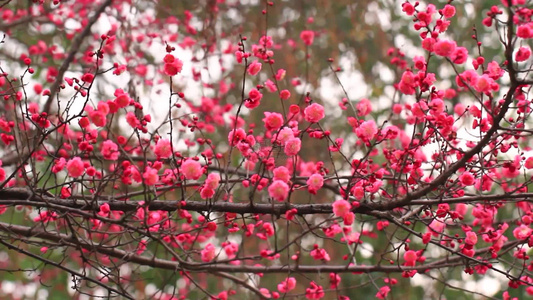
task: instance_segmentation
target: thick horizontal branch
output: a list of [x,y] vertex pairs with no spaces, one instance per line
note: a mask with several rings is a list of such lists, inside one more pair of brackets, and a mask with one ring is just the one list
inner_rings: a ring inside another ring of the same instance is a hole
[[[97,201],[93,201],[87,196],[88,200],[81,200],[82,196],[65,199],[49,196],[35,194],[25,188],[0,189],[0,205],[10,206],[19,205],[29,205],[39,207],[47,207],[52,204],[70,208],[92,211],[98,211],[102,204],[107,203],[112,211],[135,211],[142,207],[146,207],[150,210],[173,211],[181,209],[198,212],[221,212],[243,214],[266,214],[281,215],[292,209],[296,209],[298,215],[319,214],[329,214],[333,212],[331,203],[309,204],[294,204],[286,202],[276,203],[259,203],[251,205],[250,203],[236,203],[216,201],[211,203],[207,201],[177,201],[153,200],[141,205],[139,201],[123,200],[118,200],[104,196],[100,197]],[[519,193],[515,194],[486,195],[451,198],[421,200],[413,200],[410,205],[434,205],[442,203],[466,203],[490,201],[532,201],[533,193]],[[356,213],[370,214],[380,202],[373,203],[361,203],[360,207],[352,211]]]
[[[64,246],[82,248],[91,252],[110,256],[128,262],[162,269],[177,270],[184,270],[198,272],[218,272],[241,273],[344,273],[352,272],[359,273],[372,273],[376,272],[389,273],[401,272],[414,270],[420,273],[433,269],[452,267],[463,265],[463,258],[458,256],[448,257],[420,266],[408,267],[397,265],[377,265],[373,266],[357,265],[298,265],[294,264],[288,265],[261,266],[255,265],[238,265],[210,263],[179,262],[144,256],[137,255],[133,253],[118,249],[112,245],[107,246],[74,238],[68,235],[44,230],[40,228],[16,225],[0,222],[0,230],[8,234],[13,238],[17,235],[34,239],[43,239],[59,243]],[[501,249],[513,247],[519,244],[521,241],[512,241],[504,244]],[[474,255],[480,255],[491,251],[490,247],[478,249]]]

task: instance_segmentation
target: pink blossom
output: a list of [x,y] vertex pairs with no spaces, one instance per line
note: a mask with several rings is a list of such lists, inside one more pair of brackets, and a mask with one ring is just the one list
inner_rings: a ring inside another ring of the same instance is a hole
[[428,228],[428,232],[431,232],[432,235],[436,237],[437,237],[444,231],[446,224],[443,222],[436,219],[435,219],[429,224]]
[[466,110],[465,106],[463,105],[465,104],[459,103],[455,105],[454,110],[455,114],[460,115],[458,116],[463,115]]
[[164,59],[165,64],[164,65],[164,73],[168,76],[173,76],[182,71],[183,63],[182,61],[176,58],[172,55],[171,54],[167,54]]
[[325,295],[322,286],[318,285],[313,281],[310,283],[310,287],[306,288],[306,292],[305,294],[307,299],[320,299],[324,297]]
[[424,57],[422,56],[414,56],[413,58],[414,66],[416,69],[424,71],[426,70],[426,62]]
[[88,83],[92,83],[94,78],[94,75],[91,73],[84,73],[86,74],[82,75],[81,80]]
[[467,231],[469,232],[466,232],[465,244],[470,245],[472,246],[476,244],[478,240],[478,238],[475,232],[471,231]]
[[265,86],[269,91],[270,92],[275,92],[277,91],[277,87],[275,83],[269,79],[265,82]]
[[323,186],[323,176],[319,174],[315,173],[309,177],[306,183],[307,183],[308,187],[308,191],[312,194],[316,194],[319,189]]
[[[330,288],[332,289],[336,289],[340,283],[341,279],[341,278],[338,274],[332,273],[329,274],[330,280]],[[341,300],[343,299],[341,298],[340,298]]]
[[451,5],[447,4],[442,10],[442,15],[446,18],[448,19],[453,17],[455,15],[456,11],[455,7]]
[[74,177],[79,177],[83,175],[85,170],[84,164],[81,159],[80,157],[75,157],[73,158],[67,162],[67,170],[69,174],[69,176]]
[[518,62],[520,62],[528,60],[531,55],[531,50],[529,47],[525,46],[519,48],[515,55],[515,60]]
[[98,111],[103,113],[105,115],[109,114],[110,110],[109,108],[109,104],[107,104],[107,102],[100,101],[99,103],[98,101]]
[[408,70],[403,73],[398,87],[401,92],[405,94],[410,95],[414,94],[415,90],[414,88],[418,85],[418,84],[414,75],[411,71]]
[[296,279],[293,277],[288,277],[279,284],[278,285],[277,287],[279,292],[283,293],[287,293],[292,290],[296,287]]
[[298,138],[291,138],[285,143],[284,152],[287,156],[292,156],[297,155],[301,148],[301,140]]
[[285,167],[283,166],[282,166],[275,168],[273,171],[274,176],[274,180],[280,180],[284,182],[288,182],[290,179],[290,174],[289,170]]
[[347,226],[352,225],[355,219],[355,214],[352,212],[348,212],[350,213],[345,214],[343,218],[343,224]]
[[464,217],[468,209],[468,206],[466,204],[462,203],[458,203],[455,208],[455,210],[460,216]]
[[377,126],[373,120],[368,120],[370,121],[365,121],[361,124],[359,126],[356,130],[356,135],[360,138],[364,140],[368,140],[373,139],[376,134],[377,134],[378,130]]
[[352,195],[358,200],[362,200],[363,199],[365,195],[365,191],[363,187],[359,186],[354,186],[351,191]]
[[426,50],[431,52],[434,51],[434,46],[437,40],[431,37],[428,37],[422,40],[422,48]]
[[533,37],[533,31],[529,25],[519,25],[517,29],[517,36],[521,38],[528,39]]
[[493,88],[494,80],[487,75],[485,74],[483,75],[478,77],[474,85],[474,89],[479,92],[483,93],[490,92]]
[[365,116],[371,113],[372,111],[372,107],[371,102],[367,99],[363,99],[356,105],[358,117],[359,116]]
[[513,230],[513,234],[516,239],[521,240],[529,238],[533,230],[528,226],[523,224]]
[[206,181],[205,182],[205,186],[212,189],[216,189],[218,186],[221,179],[220,175],[217,173],[210,173],[207,177]]
[[120,108],[122,108],[128,106],[131,100],[127,94],[125,93],[123,93],[119,95],[114,99],[114,103]]
[[181,168],[180,166],[180,171],[184,176],[186,179],[191,180],[198,180],[203,174],[203,172],[201,164],[195,160],[189,159],[182,163]]
[[406,13],[408,16],[412,16],[414,14],[415,10],[414,6],[410,3],[408,2],[404,2],[402,5],[402,11]]
[[229,259],[230,258],[234,258],[239,249],[239,245],[237,243],[233,242],[227,242],[227,244],[223,244],[224,250]]
[[309,30],[305,30],[301,32],[300,37],[304,44],[308,46],[312,44],[314,39],[314,35],[315,35],[313,31]]
[[285,145],[288,140],[292,138],[294,138],[294,132],[291,128],[287,127],[282,127],[284,128],[280,129],[277,135],[277,141],[281,142],[282,145]]
[[416,261],[418,258],[418,257],[415,251],[411,250],[409,250],[404,253],[405,266],[414,266],[416,265]]
[[389,286],[384,286],[380,288],[380,289],[376,294],[376,298],[381,299],[385,299],[390,291],[391,290]]
[[464,186],[469,186],[474,185],[475,181],[475,178],[473,174],[467,171],[460,175],[459,179],[463,185]]
[[492,61],[488,63],[487,68],[488,74],[491,79],[496,80],[502,77],[505,72],[500,66],[498,62],[494,61]]
[[90,125],[89,118],[85,117],[81,117],[78,122],[78,124],[79,124],[81,128],[86,128]]
[[401,131],[397,126],[393,125],[387,127],[383,130],[383,134],[386,139],[390,139],[391,140],[395,139],[399,136]]
[[255,88],[254,88],[250,90],[249,94],[249,98],[245,101],[244,105],[249,109],[252,109],[258,107],[263,96],[263,94],[259,92],[260,91]]
[[241,128],[239,128],[235,130],[231,130],[228,135],[228,141],[230,145],[230,146],[234,146],[238,143],[246,138],[246,132]]
[[265,298],[269,299],[273,296],[272,295],[268,289],[264,288],[260,288],[259,290],[260,292]]
[[140,123],[136,116],[133,112],[128,112],[126,115],[126,120],[129,125],[133,128],[137,128]]
[[317,248],[319,247],[315,245],[315,247],[310,253],[310,254],[315,260],[319,260],[330,261],[330,257],[326,250],[322,248]]
[[283,201],[287,198],[289,190],[289,186],[284,182],[280,180],[275,180],[268,188],[268,190],[270,197],[278,201]]
[[285,89],[280,92],[280,97],[282,100],[286,100],[290,98],[291,94],[289,90],[288,90]]
[[213,189],[208,187],[204,187],[200,190],[200,194],[201,198],[205,200],[206,199],[212,198],[215,194],[215,189]]
[[445,40],[439,40],[434,44],[433,49],[435,53],[436,54],[440,56],[446,57],[450,57],[454,52],[456,48],[456,43],[455,41]]
[[145,171],[143,174],[144,181],[146,185],[152,186],[156,184],[159,181],[158,170],[151,167],[146,167]]
[[333,212],[335,216],[340,217],[344,217],[344,215],[350,212],[351,208],[351,206],[349,202],[343,199],[341,199],[335,201],[332,206],[333,206]]
[[96,110],[95,111],[91,111],[89,114],[89,118],[94,125],[98,127],[102,127],[106,125],[107,121],[106,116],[103,112]]
[[110,140],[107,140],[102,143],[102,147],[101,152],[104,159],[111,160],[117,160],[120,154],[117,144]]
[[524,165],[527,169],[533,169],[533,157],[528,157],[525,162]]
[[314,103],[305,108],[304,113],[306,121],[307,121],[311,123],[316,123],[323,119],[325,115],[324,108],[323,106],[317,103]]
[[156,154],[158,158],[168,158],[173,155],[172,154],[172,149],[170,141],[167,139],[159,139],[155,147],[154,153]]
[[215,258],[216,254],[216,248],[210,243],[208,243],[201,252],[201,260],[204,262],[209,262],[211,261]]
[[278,69],[278,71],[277,71],[275,76],[274,77],[279,81],[284,79],[286,74],[286,70],[284,69]]
[[265,117],[261,120],[264,122],[266,130],[275,130],[280,129],[284,122],[283,117],[280,113],[264,112]]
[[[66,162],[65,158],[62,157],[55,161],[54,165],[51,170],[53,173],[57,173],[61,171],[66,166]],[[0,181],[3,181],[3,179],[0,179]]]
[[254,76],[258,74],[261,71],[262,65],[260,62],[256,61],[254,61],[248,66],[247,70],[249,75]]

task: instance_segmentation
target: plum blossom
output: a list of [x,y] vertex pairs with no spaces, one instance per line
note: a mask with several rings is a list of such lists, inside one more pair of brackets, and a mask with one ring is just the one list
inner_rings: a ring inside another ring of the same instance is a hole
[[313,281],[310,283],[310,287],[306,288],[306,298],[309,299],[320,299],[324,297],[325,295],[322,286],[318,285]]
[[330,261],[330,257],[326,250],[322,248],[319,248],[316,244],[314,248],[310,253],[310,254],[315,260],[319,260]]
[[107,140],[102,143],[102,147],[101,152],[104,159],[111,160],[117,160],[120,154],[117,144],[110,140]]
[[204,262],[209,262],[213,260],[215,258],[216,254],[216,250],[215,246],[210,243],[208,243],[201,252],[201,260]]
[[315,35],[313,31],[309,30],[305,30],[300,33],[300,37],[304,44],[308,46],[312,44],[314,40],[314,35]]
[[195,160],[189,159],[182,163],[181,167],[180,168],[181,173],[185,176],[186,179],[191,180],[198,180],[203,174],[203,170],[201,164]]
[[316,194],[319,189],[323,186],[323,176],[319,174],[315,173],[309,177],[306,183],[307,183],[308,187],[308,191],[312,194]]
[[210,173],[207,177],[207,178],[200,192],[201,198],[203,199],[207,199],[213,197],[215,193],[215,189],[218,187],[220,180],[221,179],[219,174],[217,173]]
[[528,226],[523,224],[513,230],[513,234],[516,239],[521,240],[529,238],[533,230]]
[[151,167],[146,167],[145,171],[143,174],[144,181],[146,185],[152,186],[156,184],[159,181],[158,170]]
[[286,167],[282,166],[278,167],[273,170],[274,177],[274,180],[280,180],[284,182],[288,182],[290,179],[290,172]]
[[415,251],[411,250],[409,250],[404,253],[404,257],[405,263],[404,265],[409,266],[415,266],[416,262],[416,261],[418,258],[418,257]]
[[264,122],[266,130],[276,130],[280,128],[283,124],[283,117],[280,113],[264,112],[265,117],[261,120]]
[[381,299],[385,299],[390,291],[391,290],[389,286],[385,285],[386,286],[381,287],[379,291],[376,294],[376,298]]
[[444,8],[442,10],[442,15],[446,18],[448,19],[453,17],[455,15],[456,11],[455,7],[451,5],[447,4],[446,4]]
[[83,175],[85,171],[84,163],[82,161],[80,157],[75,157],[73,158],[67,162],[67,169],[69,176],[74,177],[79,177]]
[[286,100],[290,98],[291,94],[289,90],[288,90],[285,89],[280,92],[280,97],[282,100]]
[[286,145],[285,144],[289,139],[294,138],[294,131],[288,127],[282,127],[284,128],[280,129],[276,137],[277,138],[276,140],[280,142],[282,145]]
[[288,184],[280,180],[275,180],[268,188],[269,196],[277,201],[283,201],[287,198],[289,190],[289,188]]
[[343,199],[341,199],[335,201],[332,206],[333,206],[333,212],[335,216],[339,217],[343,217],[348,213],[350,212],[351,206],[349,202]]
[[466,232],[465,244],[470,245],[472,246],[476,244],[478,240],[477,234],[476,233],[472,231],[467,231],[469,232]]
[[231,130],[228,135],[228,141],[230,145],[231,146],[235,146],[237,143],[246,138],[246,132],[241,128],[239,128],[235,130]]
[[356,128],[356,135],[360,138],[364,140],[369,140],[373,139],[376,134],[377,134],[378,130],[376,123],[372,120],[368,120],[370,121],[365,121]]
[[372,107],[371,103],[368,99],[364,98],[365,99],[361,99],[359,103],[358,103],[356,107],[358,116],[365,116],[371,113],[372,111]]
[[261,71],[262,65],[260,62],[256,61],[254,61],[249,65],[247,70],[249,75],[254,76],[258,74]]
[[445,40],[438,40],[433,46],[434,53],[440,56],[446,57],[450,57],[454,52],[456,48],[456,43],[455,41]]
[[298,138],[291,138],[285,143],[284,152],[287,156],[292,156],[297,155],[301,148],[301,140]]
[[317,103],[314,103],[305,108],[304,113],[306,121],[310,122],[311,123],[316,123],[323,119],[325,115],[324,108],[323,106]]
[[263,95],[258,89],[254,88],[252,89],[251,89],[248,95],[250,97],[245,101],[244,105],[249,109],[252,109],[257,107],[258,106],[259,106],[261,100],[263,96]]
[[167,139],[159,139],[155,147],[154,151],[158,158],[169,158],[172,154],[172,149],[170,141]]
[[463,185],[464,186],[470,186],[475,184],[475,179],[474,175],[470,172],[467,171],[460,175],[459,179]]
[[172,55],[171,54],[167,54],[164,58],[164,69],[163,67],[164,73],[168,76],[173,76],[182,71],[183,63],[182,61],[176,58]]
[[296,279],[293,277],[288,277],[279,284],[277,286],[279,292],[282,293],[287,293],[292,290],[296,287]]
[[515,60],[518,62],[520,62],[528,60],[531,55],[531,50],[529,47],[525,46],[519,48],[515,55]]

